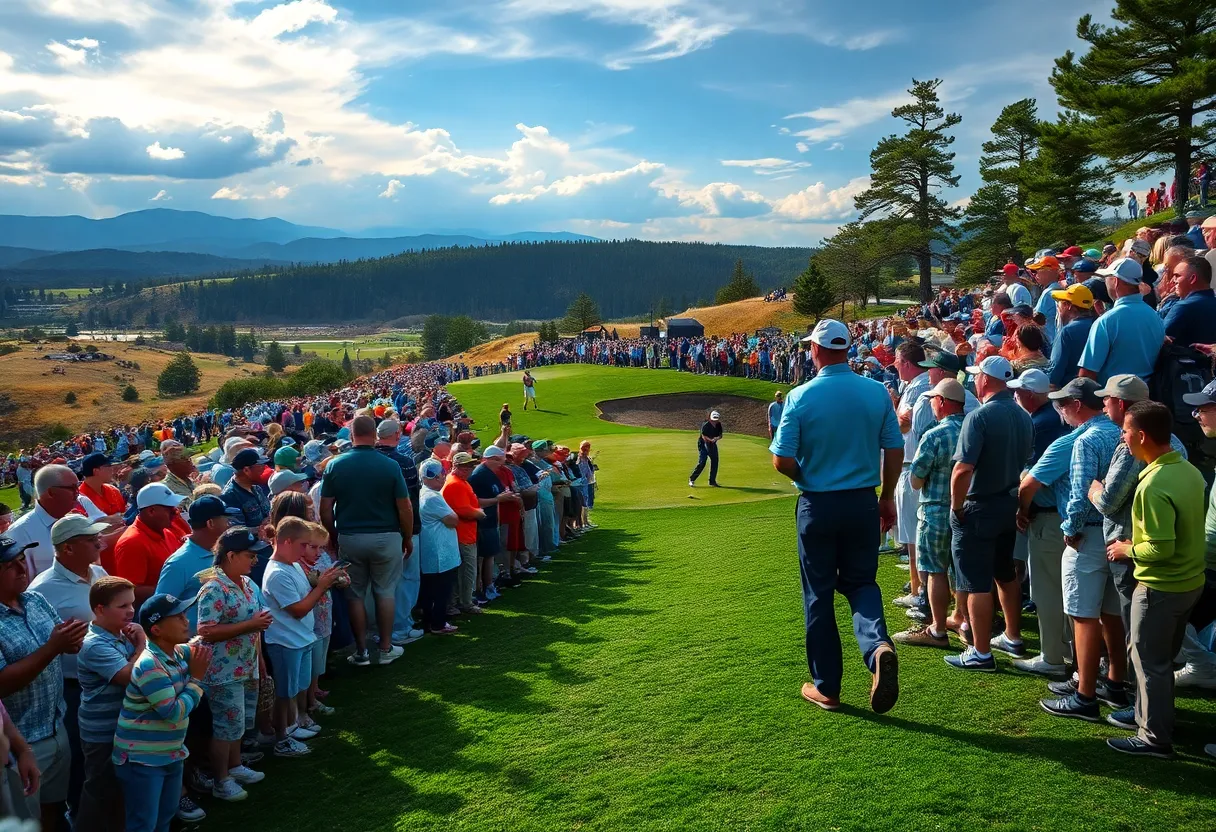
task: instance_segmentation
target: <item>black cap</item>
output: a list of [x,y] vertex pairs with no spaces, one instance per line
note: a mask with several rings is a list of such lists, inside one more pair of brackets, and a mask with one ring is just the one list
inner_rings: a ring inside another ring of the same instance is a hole
[[1090,289],[1091,293],[1096,301],[1100,301],[1105,304],[1110,305],[1112,301],[1107,291],[1104,278],[1100,277],[1096,277],[1083,281],[1083,285]]
[[1064,387],[1059,390],[1048,393],[1048,398],[1056,401],[1065,400],[1080,400],[1085,407],[1094,410],[1102,410],[1104,403],[1102,397],[1097,394],[1101,387],[1095,379],[1081,377],[1077,377],[1068,382]]
[[219,539],[215,552],[217,560],[232,552],[249,551],[261,554],[273,548],[269,544],[257,537],[253,530],[244,526],[239,526],[227,530]]
[[105,454],[99,452],[91,454],[83,459],[81,465],[81,470],[84,477],[92,476],[98,468],[109,466],[113,464],[109,457]]
[[232,462],[232,466],[234,470],[240,470],[259,463],[264,464],[268,461],[257,449],[251,448],[247,448],[234,455]]
[[144,630],[150,633],[150,628],[166,618],[183,613],[197,602],[197,595],[188,599],[180,599],[172,595],[159,593],[151,596],[144,602],[140,610],[139,623]]
[[1033,311],[1032,307],[1026,304],[1019,304],[1012,307],[1009,311],[1013,314],[1025,317],[1030,317],[1033,315]]
[[0,537],[0,564],[7,563],[13,561],[28,549],[38,546],[36,542],[21,544],[12,538],[6,537]]
[[193,528],[200,528],[213,519],[224,516],[239,517],[243,515],[242,509],[227,506],[219,497],[212,495],[203,495],[192,502],[187,511],[189,525]]

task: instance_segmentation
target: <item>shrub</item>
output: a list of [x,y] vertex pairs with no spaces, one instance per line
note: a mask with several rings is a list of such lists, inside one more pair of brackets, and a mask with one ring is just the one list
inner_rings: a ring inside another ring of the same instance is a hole
[[146,346],[147,342],[146,338],[142,335],[136,337],[133,343],[137,346]]
[[97,346],[93,344],[88,344],[85,348],[85,352],[89,354],[94,354],[98,352]]
[[272,340],[265,352],[265,362],[268,368],[275,372],[282,372],[287,365],[287,359],[281,347],[278,342]]
[[281,398],[287,395],[287,384],[281,379],[274,377],[255,376],[247,378],[233,379],[226,382],[217,390],[211,401],[215,407],[222,409],[239,407],[250,402]]
[[133,402],[138,401],[139,397],[138,391],[133,385],[129,384],[122,390],[121,397],[124,402]]
[[70,438],[73,434],[66,426],[57,422],[50,425],[44,430],[43,437],[45,442],[50,443],[64,441]]
[[333,362],[321,359],[315,359],[306,363],[286,378],[286,384],[289,394],[295,396],[304,396],[316,394],[343,387],[347,382],[347,377],[340,366]]
[[76,343],[70,343],[66,348],[66,352],[73,354],[77,354],[83,351],[82,347]]
[[192,393],[199,389],[201,374],[187,351],[178,354],[169,362],[158,376],[157,389],[163,395],[182,395]]
[[20,351],[20,347],[15,344],[9,343],[0,344],[0,356],[8,355]]
[[69,391],[65,396],[64,400],[65,404],[72,405],[76,404],[77,400],[77,396],[73,391]]

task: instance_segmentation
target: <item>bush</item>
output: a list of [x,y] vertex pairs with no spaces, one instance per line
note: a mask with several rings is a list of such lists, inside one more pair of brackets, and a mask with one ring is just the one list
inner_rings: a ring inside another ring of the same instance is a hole
[[85,348],[85,352],[89,354],[94,354],[98,352],[97,346],[93,344],[88,344]]
[[76,343],[70,343],[66,348],[66,352],[73,354],[77,354],[83,351],[82,347]]
[[48,443],[52,443],[66,440],[72,437],[72,432],[66,426],[61,423],[53,423],[44,430],[43,437],[44,441]]
[[11,343],[0,344],[0,356],[8,355],[20,351],[20,347]]
[[315,359],[307,362],[287,377],[285,382],[290,395],[297,396],[314,395],[343,387],[347,382],[347,377],[342,368],[334,362],[321,359]]
[[137,346],[146,346],[147,342],[146,338],[142,335],[136,337],[133,343]]
[[162,395],[184,395],[198,391],[200,384],[200,372],[187,351],[176,355],[162,371],[158,377],[157,388]]
[[69,391],[65,396],[64,400],[65,404],[72,405],[76,404],[77,400],[77,396],[73,391]]
[[265,364],[274,372],[282,372],[287,365],[287,359],[281,347],[277,341],[272,340],[265,352]]
[[254,377],[230,380],[221,385],[210,402],[216,407],[222,409],[239,407],[250,402],[282,398],[288,395],[287,384],[281,379],[273,377],[255,376]]
[[124,402],[133,402],[138,401],[139,397],[138,391],[133,385],[129,384],[122,390],[121,397]]

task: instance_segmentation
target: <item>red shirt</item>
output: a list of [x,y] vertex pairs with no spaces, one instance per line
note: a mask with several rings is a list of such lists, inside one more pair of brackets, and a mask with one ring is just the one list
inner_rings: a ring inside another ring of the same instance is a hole
[[[449,476],[441,489],[441,493],[447,503],[459,517],[462,508],[466,510],[480,510],[480,503],[478,498],[468,482],[455,476]],[[466,520],[460,516],[457,528],[458,544],[475,544],[477,540],[477,520]]]
[[78,494],[87,498],[105,515],[123,514],[127,507],[126,500],[115,486],[104,483],[100,494],[92,489],[87,482],[81,482]]
[[180,544],[176,536],[170,528],[157,533],[137,517],[133,525],[127,528],[119,538],[115,547],[115,575],[128,579],[137,586],[156,586],[163,565]]
[[[507,525],[521,520],[520,508],[518,504],[504,501],[497,506],[500,525]],[[515,483],[515,477],[512,471],[505,464],[495,472],[503,487],[504,491],[511,491]]]

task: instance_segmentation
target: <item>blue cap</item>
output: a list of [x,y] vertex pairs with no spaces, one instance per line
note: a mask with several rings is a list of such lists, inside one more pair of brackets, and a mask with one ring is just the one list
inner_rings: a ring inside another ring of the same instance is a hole
[[259,463],[264,464],[268,461],[259,451],[253,448],[247,448],[234,455],[232,462],[232,469],[239,470]]
[[38,543],[34,542],[22,544],[9,537],[0,537],[0,564],[13,561],[28,549],[36,547]]
[[1092,273],[1097,271],[1098,265],[1094,260],[1084,259],[1075,264],[1072,269],[1072,273]]
[[150,628],[166,618],[183,613],[197,602],[197,595],[187,599],[180,599],[172,595],[161,593],[157,593],[148,598],[143,604],[140,610],[139,621],[142,628],[150,634]]
[[187,513],[190,527],[201,527],[211,520],[222,516],[239,517],[243,515],[242,509],[227,506],[219,497],[212,495],[204,495],[193,501],[189,507]]

